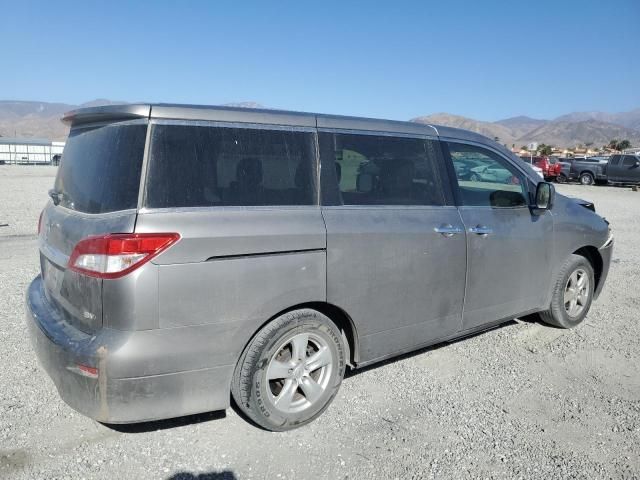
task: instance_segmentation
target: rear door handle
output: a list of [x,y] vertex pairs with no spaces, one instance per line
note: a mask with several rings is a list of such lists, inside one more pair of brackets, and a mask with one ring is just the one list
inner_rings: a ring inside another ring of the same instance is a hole
[[482,225],[476,225],[478,226],[469,228],[469,232],[472,233],[482,236],[486,236],[489,234],[493,233],[492,229],[486,226]]
[[463,229],[459,227],[455,227],[450,224],[444,224],[434,228],[434,231],[441,234],[446,237],[450,237],[456,234],[458,234],[463,233]]

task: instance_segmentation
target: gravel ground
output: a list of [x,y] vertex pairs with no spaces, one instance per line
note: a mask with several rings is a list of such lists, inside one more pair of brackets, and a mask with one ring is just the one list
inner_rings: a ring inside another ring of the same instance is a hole
[[38,272],[34,231],[40,209],[53,182],[54,168],[0,167],[0,223],[10,223],[0,229],[0,407],[0,479],[45,478],[226,479],[269,478],[640,478],[640,329],[638,325],[640,262],[637,251],[640,222],[640,194],[627,188],[560,186],[559,191],[594,201],[599,211],[611,221],[616,237],[614,258],[607,286],[583,325],[572,331],[553,329],[532,321],[514,321],[498,329],[463,340],[427,349],[348,376],[330,410],[308,427],[286,433],[268,433],[249,425],[232,410],[174,420],[113,429],[77,414],[60,400],[54,386],[37,364],[26,337],[22,299],[28,283]]

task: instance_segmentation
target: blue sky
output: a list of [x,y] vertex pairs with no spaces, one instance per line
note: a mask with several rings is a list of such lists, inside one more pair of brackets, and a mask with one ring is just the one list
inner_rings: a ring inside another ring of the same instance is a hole
[[98,98],[135,101],[217,104],[238,101],[256,101],[268,107],[400,119],[443,111],[491,121],[524,113],[542,119],[580,110],[622,111],[640,107],[640,0],[417,1],[365,2],[244,1],[124,2],[0,0],[2,48],[0,56],[0,99],[33,100],[79,103]]

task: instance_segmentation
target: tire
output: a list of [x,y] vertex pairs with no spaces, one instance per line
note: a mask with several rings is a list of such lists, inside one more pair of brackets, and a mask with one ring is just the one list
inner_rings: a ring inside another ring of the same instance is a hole
[[579,179],[580,183],[583,185],[593,185],[594,181],[594,178],[592,174],[588,172],[584,172],[580,174]]
[[475,174],[471,174],[470,179],[470,181],[476,182],[480,182],[481,181],[480,176],[474,173]]
[[[595,285],[594,272],[590,262],[586,258],[579,255],[572,254],[561,267],[554,285],[552,298],[549,310],[539,313],[541,320],[550,325],[566,329],[575,327],[582,322],[588,313],[592,302]],[[578,309],[572,310],[573,299]],[[567,298],[572,299],[566,302]]]
[[[264,429],[275,431],[285,431],[308,424],[323,413],[335,396],[343,379],[347,360],[346,351],[341,332],[329,318],[315,310],[303,309],[289,312],[275,319],[259,331],[242,353],[234,372],[231,391],[237,406],[248,418]],[[304,359],[295,361],[294,357]]]
[[568,182],[568,181],[567,177],[563,174],[561,174],[556,177],[556,182],[560,184],[563,184]]

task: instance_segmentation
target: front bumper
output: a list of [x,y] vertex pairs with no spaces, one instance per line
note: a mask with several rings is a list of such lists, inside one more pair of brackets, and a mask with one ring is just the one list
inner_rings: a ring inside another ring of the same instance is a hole
[[[121,331],[105,328],[93,335],[86,334],[72,327],[58,316],[45,297],[41,277],[37,277],[28,288],[26,303],[26,317],[32,344],[41,365],[54,382],[62,399],[77,411],[96,420],[107,423],[130,423],[154,420],[224,409],[229,406],[231,377],[234,365],[212,365],[204,349],[212,350],[211,340],[190,328],[136,331]],[[86,375],[77,368],[79,364],[99,369],[97,378]]]
[[611,234],[604,245],[598,250],[602,259],[602,269],[596,288],[594,292],[594,298],[597,299],[601,292],[603,288],[609,272],[612,257],[613,249],[614,239]]

